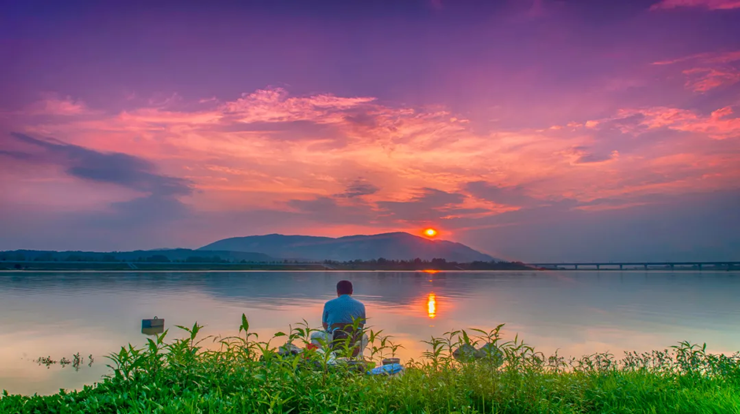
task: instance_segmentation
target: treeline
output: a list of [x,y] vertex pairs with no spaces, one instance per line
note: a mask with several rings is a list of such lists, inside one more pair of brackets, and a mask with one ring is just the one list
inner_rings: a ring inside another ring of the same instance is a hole
[[0,261],[64,262],[136,262],[159,263],[270,263],[278,260],[264,254],[248,252],[214,251],[202,251],[187,249],[172,249],[168,250],[144,251],[144,250],[121,252],[51,251],[21,250],[0,252]]
[[150,251],[120,252],[111,252],[107,253],[93,252],[21,251],[10,251],[0,252],[0,262],[49,262],[78,263],[143,263],[202,264],[244,264],[267,265],[322,265],[328,269],[345,270],[525,270],[531,268],[520,262],[492,261],[476,261],[465,263],[450,261],[440,258],[429,260],[416,259],[412,260],[393,260],[385,259],[340,261],[326,260],[322,262],[272,258],[263,254],[239,252],[205,251],[200,252],[186,249],[176,249],[154,253]]
[[86,255],[82,254],[54,255],[50,254],[27,257],[23,254],[6,254],[0,253],[0,261],[19,261],[23,262],[27,261],[40,262],[96,262],[125,263],[129,262],[142,263],[243,263],[277,264],[288,263],[294,263],[294,261],[280,260],[259,261],[242,259],[242,260],[223,258],[217,255],[211,256],[191,256],[181,259],[171,259],[164,255],[159,255],[143,256],[124,258],[119,258],[112,254],[102,255]]

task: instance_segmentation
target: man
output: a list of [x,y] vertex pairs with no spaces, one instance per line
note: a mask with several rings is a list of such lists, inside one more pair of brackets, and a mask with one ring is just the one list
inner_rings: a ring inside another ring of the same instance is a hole
[[[338,340],[346,337],[348,333],[345,328],[346,325],[353,325],[353,321],[358,321],[357,327],[360,329],[364,328],[366,318],[365,307],[363,303],[351,297],[353,293],[353,286],[351,282],[343,279],[336,284],[337,298],[330,300],[325,303],[322,315],[322,320],[323,332],[315,332],[311,335],[312,343],[317,346],[319,342],[329,343],[334,340]],[[363,338],[358,338],[359,347],[356,353],[360,355],[367,345],[367,336],[363,334]]]

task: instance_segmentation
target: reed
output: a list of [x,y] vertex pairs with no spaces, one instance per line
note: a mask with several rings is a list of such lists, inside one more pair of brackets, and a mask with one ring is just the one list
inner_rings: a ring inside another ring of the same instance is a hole
[[[79,390],[46,396],[3,395],[0,399],[0,413],[287,413],[291,412],[406,413],[740,413],[740,354],[717,355],[706,352],[706,347],[684,342],[664,350],[645,353],[630,352],[619,358],[605,352],[576,358],[542,354],[518,338],[506,341],[500,337],[501,325],[490,331],[476,329],[453,331],[427,341],[429,348],[420,361],[407,361],[404,375],[391,377],[359,374],[353,365],[331,365],[328,355],[311,350],[297,355],[281,355],[277,341],[307,345],[312,331],[305,321],[264,341],[250,330],[247,318],[243,315],[238,334],[232,337],[201,336],[202,326],[180,327],[186,338],[167,341],[167,331],[149,340],[144,347],[126,346],[109,356],[110,374],[99,383]],[[393,355],[399,347],[380,331],[367,330],[370,339],[368,364],[378,363],[384,357]],[[348,345],[339,350],[340,354],[350,350]]]

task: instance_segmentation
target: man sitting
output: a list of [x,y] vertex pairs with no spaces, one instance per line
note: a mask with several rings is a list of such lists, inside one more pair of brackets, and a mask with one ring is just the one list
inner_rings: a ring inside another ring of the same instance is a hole
[[367,335],[363,335],[360,339],[359,333],[354,331],[351,327],[356,326],[358,330],[364,328],[366,317],[364,304],[350,296],[353,294],[353,286],[351,282],[346,280],[342,280],[336,284],[337,297],[325,303],[322,315],[322,324],[324,331],[316,332],[312,333],[311,337],[312,341],[315,345],[322,342],[331,346],[338,347],[340,342],[349,336],[354,343],[353,356],[361,355],[368,342]]

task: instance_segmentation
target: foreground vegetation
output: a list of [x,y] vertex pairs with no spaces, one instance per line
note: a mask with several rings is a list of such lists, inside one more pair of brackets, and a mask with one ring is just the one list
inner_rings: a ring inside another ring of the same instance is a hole
[[[367,375],[349,363],[332,365],[329,355],[314,351],[282,355],[272,342],[287,340],[294,344],[308,344],[311,331],[305,323],[265,341],[249,330],[248,322],[243,315],[238,337],[199,339],[201,327],[181,328],[188,332],[188,338],[166,342],[166,333],[149,340],[147,347],[137,348],[130,345],[109,357],[112,373],[99,384],[76,391],[44,396],[3,395],[0,401],[0,413],[246,413],[250,412],[281,413],[291,412],[418,413],[740,413],[740,355],[716,355],[705,353],[705,347],[682,343],[667,350],[641,354],[629,353],[619,359],[609,354],[597,354],[570,360],[556,355],[546,357],[518,340],[504,341],[499,337],[500,326],[491,331],[475,330],[448,332],[443,337],[427,340],[428,350],[421,361],[407,363],[403,376]],[[371,360],[377,362],[396,353],[398,346],[380,332],[368,331],[371,343],[367,351]],[[338,352],[348,351],[346,342]]]

